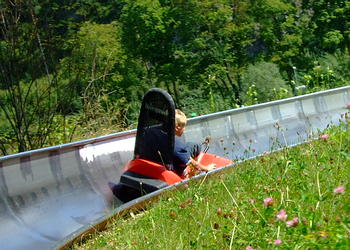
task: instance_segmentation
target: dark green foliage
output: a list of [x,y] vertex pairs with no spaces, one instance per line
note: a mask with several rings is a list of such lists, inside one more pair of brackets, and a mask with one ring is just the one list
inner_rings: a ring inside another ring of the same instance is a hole
[[336,52],[337,50],[344,51],[349,50],[346,52],[350,53],[350,43],[349,28],[350,22],[349,18],[350,14],[350,6],[349,1],[345,0],[337,0],[333,1],[329,0],[321,0],[316,2],[312,1],[303,1],[302,8],[306,11],[312,11],[311,20],[314,24],[314,29],[312,35],[314,36],[312,40],[314,44],[314,48],[322,50],[323,49],[329,52]]
[[[27,150],[89,136],[99,135],[136,126],[140,102],[145,91],[152,87],[162,87],[172,95],[178,108],[184,109],[189,116],[193,113],[202,114],[299,94],[297,87],[302,84],[307,85],[309,92],[346,85],[350,78],[349,61],[350,38],[349,29],[350,4],[345,0],[299,1],[267,0],[251,1],[203,0],[150,0],[94,1],[88,0],[70,1],[27,0],[23,1],[0,1],[0,77],[2,132],[0,143],[3,154]],[[267,91],[275,87],[275,92]],[[53,138],[63,138],[56,142]]]

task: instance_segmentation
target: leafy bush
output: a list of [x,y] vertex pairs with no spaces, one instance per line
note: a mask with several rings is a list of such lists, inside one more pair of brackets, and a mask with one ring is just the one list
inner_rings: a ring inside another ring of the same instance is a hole
[[5,115],[0,110],[0,156],[1,154],[5,155],[8,153],[15,152],[16,148],[16,142],[15,144],[16,139],[15,134],[14,132],[6,121]]
[[265,102],[277,99],[282,93],[284,98],[291,95],[291,91],[282,77],[276,64],[265,62],[259,62],[261,63],[253,64],[249,65],[246,71],[243,76],[243,97],[244,103],[249,104]]
[[349,56],[342,54],[325,54],[327,55],[318,58],[314,62],[314,67],[309,71],[303,75],[302,83],[306,85],[309,92],[314,92],[320,90],[334,88],[341,86],[346,85],[346,81],[350,81],[350,68],[349,70],[350,63]]
[[335,72],[336,80],[338,82],[337,85],[345,85],[346,83],[344,82],[349,81],[350,81],[350,58],[349,54],[341,53],[336,53],[334,54],[327,54],[324,56],[319,58],[318,61],[319,65],[320,65],[325,68],[329,68]]

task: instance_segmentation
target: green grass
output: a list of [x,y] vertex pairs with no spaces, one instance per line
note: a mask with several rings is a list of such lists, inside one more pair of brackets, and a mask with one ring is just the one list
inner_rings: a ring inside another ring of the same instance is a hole
[[[201,180],[192,181],[184,188],[173,192],[169,192],[158,201],[147,205],[144,210],[131,216],[117,219],[109,225],[107,230],[95,234],[80,244],[73,247],[73,249],[210,249],[273,249],[350,249],[350,187],[349,183],[350,171],[350,132],[348,124],[340,127],[333,127],[324,132],[329,134],[329,138],[317,140],[244,162],[235,167]],[[276,216],[282,208],[288,215],[286,221],[278,220]],[[300,220],[298,224],[289,228],[286,222],[296,217]],[[273,203],[268,206],[264,205],[264,198],[273,198]],[[335,193],[334,189],[340,186],[345,188],[344,193]],[[281,244],[277,246],[275,240],[281,240]]]

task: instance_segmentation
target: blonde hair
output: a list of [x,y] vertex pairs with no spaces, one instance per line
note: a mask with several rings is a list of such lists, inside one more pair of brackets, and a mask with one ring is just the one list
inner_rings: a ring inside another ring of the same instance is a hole
[[187,118],[186,116],[181,110],[177,109],[175,111],[175,124],[176,126],[180,126],[182,127],[186,126],[187,122]]

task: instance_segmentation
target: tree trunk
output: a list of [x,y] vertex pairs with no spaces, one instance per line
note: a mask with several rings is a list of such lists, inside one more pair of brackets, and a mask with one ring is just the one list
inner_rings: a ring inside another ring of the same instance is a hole
[[227,63],[225,61],[226,72],[226,76],[233,90],[233,93],[235,98],[235,102],[239,105],[243,104],[242,103],[241,99],[240,98],[240,92],[239,83],[236,85],[233,81],[229,73],[229,67]]
[[174,94],[176,106],[180,108],[182,107],[179,96],[177,88],[176,80],[173,80],[172,82]]

